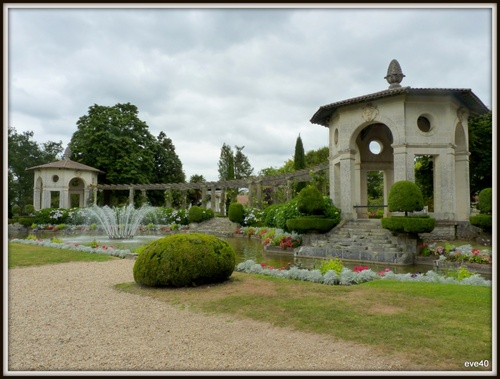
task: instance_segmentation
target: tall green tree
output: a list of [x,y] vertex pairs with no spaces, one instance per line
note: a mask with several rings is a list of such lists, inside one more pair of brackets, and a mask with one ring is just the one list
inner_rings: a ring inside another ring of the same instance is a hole
[[248,158],[242,151],[245,146],[235,146],[236,150],[234,156],[234,179],[240,179],[249,177],[253,174],[253,169],[250,164]]
[[[232,172],[230,172],[230,160],[234,158],[233,152],[230,146],[224,143],[221,149],[220,157],[218,163],[219,180],[228,180],[232,174],[232,178],[234,178],[234,165]],[[234,160],[233,163],[234,164]]]
[[326,146],[315,150],[311,150],[306,153],[305,156],[306,167],[311,167],[316,166],[320,164],[328,162],[329,158],[329,148]]
[[[200,206],[202,202],[202,190],[200,189],[191,189],[193,190],[188,190],[187,199],[189,204]],[[195,174],[190,177],[189,183],[205,183],[206,179],[201,175]]]
[[[306,165],[305,154],[302,140],[299,133],[295,146],[294,161],[294,171],[298,171],[306,168]],[[298,182],[295,186],[295,193],[299,193],[302,189],[306,187],[307,183],[308,182]]]
[[24,206],[33,204],[33,196],[34,176],[33,172],[26,172],[26,169],[32,167],[56,161],[58,155],[63,152],[62,141],[56,142],[49,141],[40,145],[34,139],[34,135],[33,131],[18,133],[14,127],[8,127],[8,207],[9,217],[13,205],[17,205],[24,209]]
[[492,111],[474,118],[469,121],[469,147],[470,155],[469,159],[470,189],[471,195],[477,194],[483,189],[488,188],[492,188],[492,160],[493,156],[492,151]]
[[77,122],[77,130],[71,138],[70,145],[73,160],[99,169],[106,172],[99,177],[100,184],[141,184],[150,183],[154,180],[155,162],[155,151],[158,151],[155,138],[149,131],[148,125],[138,117],[138,110],[136,106],[127,103],[110,106],[101,106],[96,104],[88,108],[88,114],[81,117]]
[[[175,147],[171,139],[167,137],[165,133],[162,130],[157,137],[157,142],[154,146],[153,150],[154,154],[154,170],[150,181],[153,183],[185,183],[185,178],[182,163],[175,151]],[[164,204],[164,190],[159,190],[157,191],[148,191],[147,194],[149,202],[153,205],[160,206]]]

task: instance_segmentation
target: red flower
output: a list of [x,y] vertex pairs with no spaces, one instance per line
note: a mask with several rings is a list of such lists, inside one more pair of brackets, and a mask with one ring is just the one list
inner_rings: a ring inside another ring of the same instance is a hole
[[261,266],[264,267],[267,265],[265,263],[261,263]]

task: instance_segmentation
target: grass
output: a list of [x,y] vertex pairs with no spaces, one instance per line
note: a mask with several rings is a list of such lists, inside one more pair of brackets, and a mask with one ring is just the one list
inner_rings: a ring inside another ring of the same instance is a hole
[[429,370],[465,370],[464,361],[489,360],[491,371],[492,353],[492,288],[430,283],[405,283],[394,281],[376,281],[350,286],[333,286],[234,272],[229,281],[221,284],[202,286],[195,288],[150,288],[131,283],[118,284],[117,288],[127,292],[155,298],[185,308],[207,314],[222,314],[237,318],[247,318],[270,323],[278,327],[291,327],[298,330],[369,345],[389,355],[403,354],[416,364]]
[[[228,281],[215,285],[206,285],[194,288],[150,288],[131,283],[116,284],[116,289],[130,293],[150,297],[176,305],[180,308],[211,315],[228,315],[233,319],[251,319],[270,323],[278,327],[285,327],[347,341],[369,345],[390,356],[402,355],[417,366],[433,371],[492,370],[492,288],[460,285],[429,283],[406,283],[395,281],[380,280],[351,286],[333,286],[234,272]],[[118,258],[100,254],[94,254],[44,247],[8,243],[8,268],[79,261],[104,261]],[[464,362],[488,360],[490,364],[488,368],[465,368]]]
[[13,243],[8,243],[8,269],[12,268],[26,266],[38,266],[47,264],[51,264],[71,262],[95,261],[100,262],[118,258],[102,254],[92,254],[70,250],[53,248],[41,246],[19,244]]

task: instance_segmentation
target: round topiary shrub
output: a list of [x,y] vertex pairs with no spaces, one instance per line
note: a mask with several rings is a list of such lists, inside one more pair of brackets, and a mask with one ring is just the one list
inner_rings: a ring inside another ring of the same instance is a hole
[[11,209],[11,211],[13,215],[18,216],[20,215],[21,207],[18,205],[13,205]]
[[423,196],[421,190],[415,183],[408,181],[399,181],[394,183],[390,190],[388,197],[388,210],[391,212],[405,212],[405,217],[410,212],[419,211],[423,209],[424,205]]
[[244,220],[244,208],[242,204],[240,203],[233,203],[229,205],[228,214],[229,220],[236,223],[243,224]]
[[323,196],[317,188],[313,186],[309,185],[301,190],[298,196],[298,201],[297,205],[299,212],[300,212],[306,215],[323,215],[325,210],[325,204],[323,198]]
[[231,275],[235,266],[235,249],[225,241],[215,236],[193,233],[191,234],[180,234],[168,236],[155,241],[145,246],[141,251],[133,267],[133,273],[135,282],[143,285],[157,287],[165,286],[178,287],[193,286],[210,283],[218,283],[227,280]]
[[199,223],[205,221],[214,217],[214,213],[211,209],[203,208],[202,208],[198,206],[192,206],[189,210],[188,215],[188,219],[189,223]]
[[481,214],[491,214],[492,212],[492,188],[486,188],[486,189],[481,190],[478,196],[478,202],[477,207]]

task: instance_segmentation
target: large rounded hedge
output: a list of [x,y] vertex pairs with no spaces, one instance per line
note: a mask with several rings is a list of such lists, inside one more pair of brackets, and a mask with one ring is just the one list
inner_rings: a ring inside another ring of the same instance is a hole
[[136,283],[148,286],[157,287],[166,286],[177,287],[194,286],[203,284],[223,282],[231,276],[235,266],[235,249],[225,241],[215,236],[196,233],[166,236],[145,246],[139,255],[134,265],[133,270],[134,279]]
[[193,206],[189,209],[188,216],[188,221],[191,223],[199,223],[210,219],[214,217],[215,216],[214,211],[208,208],[202,208],[198,206]]
[[390,190],[388,197],[388,210],[391,212],[405,212],[405,216],[409,212],[419,211],[423,209],[424,205],[423,196],[421,190],[415,183],[408,181],[399,181],[394,183]]
[[339,223],[335,220],[319,216],[305,216],[287,220],[286,224],[288,229],[295,232],[300,233],[325,233],[329,231]]

